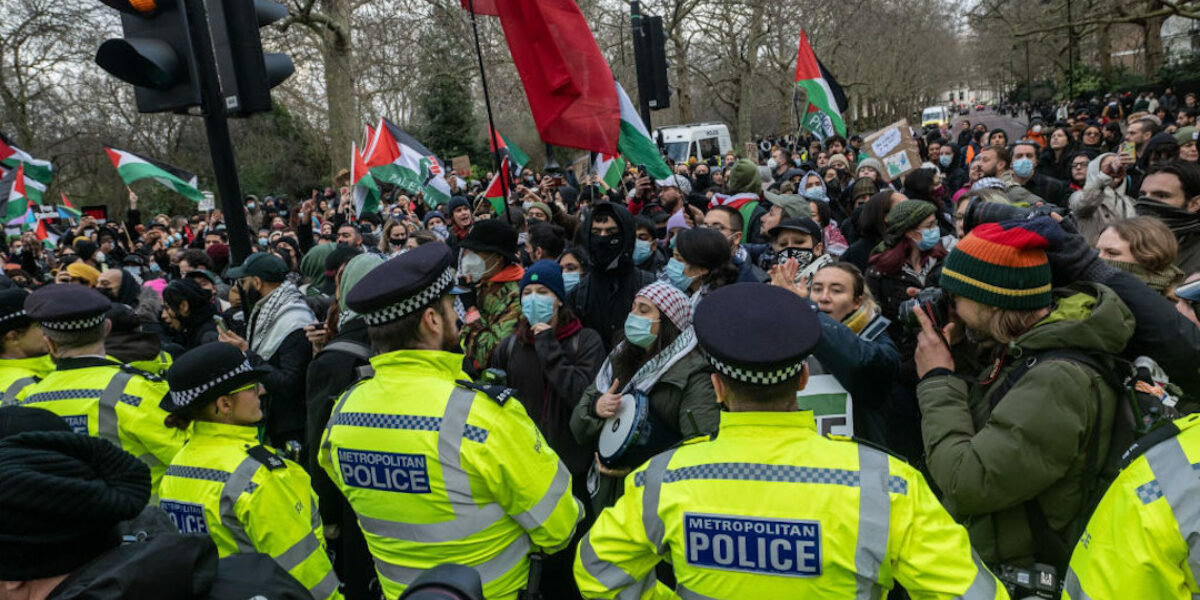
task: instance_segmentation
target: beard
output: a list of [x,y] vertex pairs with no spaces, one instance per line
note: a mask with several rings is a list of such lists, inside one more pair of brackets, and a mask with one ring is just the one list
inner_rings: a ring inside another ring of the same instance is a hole
[[459,318],[452,305],[449,309],[443,311],[442,317],[446,325],[442,329],[441,350],[447,352],[462,354],[461,334],[457,325]]

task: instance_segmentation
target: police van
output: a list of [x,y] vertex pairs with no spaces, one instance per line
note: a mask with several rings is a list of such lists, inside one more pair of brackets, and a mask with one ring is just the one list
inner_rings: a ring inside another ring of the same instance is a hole
[[722,123],[712,122],[661,127],[656,129],[654,138],[665,155],[677,163],[686,163],[691,156],[702,162],[713,157],[719,157],[734,149],[728,127]]

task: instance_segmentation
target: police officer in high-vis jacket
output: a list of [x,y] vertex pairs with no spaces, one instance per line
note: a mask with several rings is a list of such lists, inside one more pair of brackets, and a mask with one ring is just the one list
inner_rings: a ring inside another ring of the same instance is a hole
[[105,439],[147,463],[152,477],[152,502],[156,501],[160,479],[168,464],[185,441],[185,432],[162,425],[167,413],[158,406],[168,390],[167,383],[160,377],[106,357],[105,340],[111,325],[104,315],[112,303],[96,290],[75,284],[50,284],[29,295],[24,304],[28,317],[40,325],[50,353],[57,365],[55,370],[40,381],[24,387],[16,396],[19,404],[44,408],[60,416],[77,432]]
[[[757,283],[739,283],[713,291],[696,307],[694,325],[698,341],[716,372],[712,376],[718,402],[725,406],[716,435],[694,439],[656,456],[626,478],[623,498],[602,513],[579,545],[575,566],[576,581],[585,598],[761,599],[766,598],[882,598],[898,581],[914,599],[930,598],[990,600],[1009,597],[997,580],[972,553],[966,530],[952,520],[918,472],[899,459],[844,438],[830,439],[817,434],[812,411],[797,411],[796,394],[809,380],[804,360],[818,342],[821,327],[813,308],[789,290]],[[673,594],[655,578],[655,565],[667,560],[678,580]]]
[[172,390],[162,401],[162,408],[170,413],[167,422],[170,426],[191,430],[190,439],[168,466],[160,487],[160,504],[183,533],[207,534],[214,540],[221,558],[236,553],[262,553],[268,555],[310,591],[314,600],[340,599],[339,582],[326,551],[321,518],[308,474],[298,464],[283,458],[259,443],[257,426],[263,417],[259,395],[262,372],[252,366],[240,349],[219,341],[194,348],[174,363],[166,374]]
[[23,305],[30,292],[19,287],[0,291],[0,405],[14,404],[18,394],[24,387],[43,378],[56,368],[47,350],[41,328],[28,317]]
[[1108,489],[1092,516],[1073,553],[1064,583],[1064,597],[1072,600],[1129,598],[1190,599],[1200,596],[1200,481],[1200,415],[1193,414],[1158,429],[1136,443],[1126,456],[1128,463]]
[[364,317],[376,355],[370,360],[374,375],[353,385],[335,404],[319,453],[320,463],[348,500],[362,526],[386,598],[397,598],[423,571],[445,562],[472,566],[482,578],[487,598],[512,599],[526,586],[530,568],[529,554],[538,549],[548,554],[566,547],[581,516],[581,504],[572,496],[570,474],[509,389],[472,384],[462,367],[457,319],[450,293],[455,277],[453,254],[445,244],[426,244],[379,265],[347,294],[348,306]]

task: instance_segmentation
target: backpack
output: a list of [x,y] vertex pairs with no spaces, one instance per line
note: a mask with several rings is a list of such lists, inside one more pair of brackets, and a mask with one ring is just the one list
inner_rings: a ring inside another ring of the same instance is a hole
[[[1059,567],[1065,567],[1074,547],[1095,508],[1126,462],[1125,452],[1139,440],[1182,416],[1175,407],[1176,399],[1154,380],[1154,362],[1144,356],[1132,363],[1121,358],[1074,349],[1056,349],[1024,356],[993,389],[990,404],[993,410],[1023,375],[1039,363],[1049,360],[1057,360],[1079,364],[1100,375],[1105,384],[1117,393],[1109,450],[1102,463],[1098,463],[1100,437],[1094,434],[1087,444],[1083,497],[1079,516],[1061,532],[1051,528],[1035,496],[1024,504],[1035,546],[1035,560]],[[1098,412],[1093,431],[1099,431],[1102,415]],[[1100,391],[1093,385],[1093,392],[1099,397]]]

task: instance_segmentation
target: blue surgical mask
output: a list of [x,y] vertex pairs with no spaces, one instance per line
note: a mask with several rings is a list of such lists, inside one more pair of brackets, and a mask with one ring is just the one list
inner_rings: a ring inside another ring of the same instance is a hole
[[521,304],[522,313],[525,317],[530,325],[549,323],[554,314],[556,300],[554,296],[534,293],[522,295]]
[[152,260],[149,266],[149,270],[156,273],[161,271],[161,267],[157,262]]
[[922,230],[921,229],[922,238],[918,244],[918,248],[922,251],[928,251],[935,247],[939,242],[941,237],[939,228],[935,226]]
[[805,190],[803,196],[807,199],[812,201],[827,202],[827,194],[825,189],[821,187],[813,187]]
[[1012,168],[1013,172],[1019,177],[1024,178],[1030,177],[1034,171],[1034,164],[1032,159],[1026,158],[1021,158],[1013,161]]
[[258,242],[259,246],[264,247],[268,246],[268,238],[258,238]]
[[684,274],[685,264],[675,258],[671,258],[665,267],[665,272],[671,284],[683,292],[688,292],[693,282],[693,278]]
[[580,278],[580,273],[576,271],[577,272],[563,272],[562,274],[565,291],[569,293],[579,284]]
[[939,158],[939,164],[944,168],[948,168],[952,162],[954,156],[950,155],[940,155]]
[[642,348],[648,348],[655,340],[658,335],[652,332],[653,324],[659,322],[633,313],[630,313],[627,317],[624,327],[625,337],[629,342]]
[[635,264],[640,264],[646,260],[650,256],[652,247],[651,242],[642,240],[635,240],[635,244],[632,257]]

